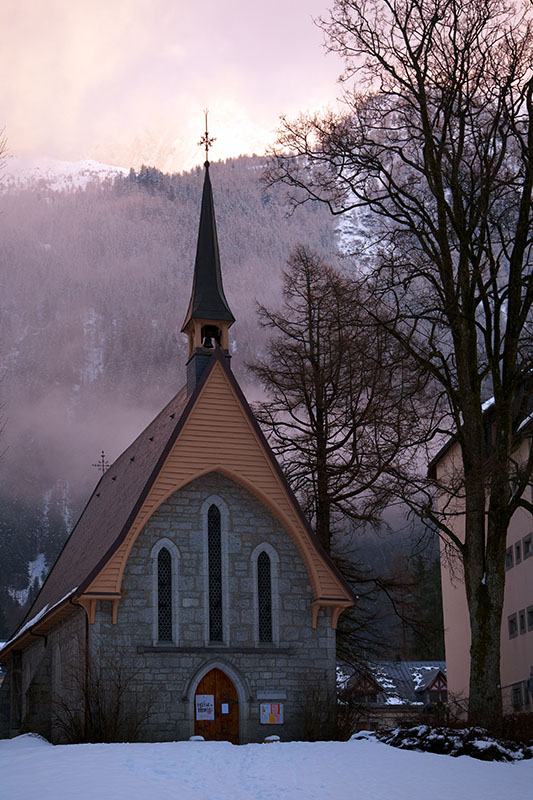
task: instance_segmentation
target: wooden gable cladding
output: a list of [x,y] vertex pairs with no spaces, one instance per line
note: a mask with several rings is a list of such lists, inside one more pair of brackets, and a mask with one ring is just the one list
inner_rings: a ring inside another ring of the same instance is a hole
[[352,690],[354,694],[369,695],[375,694],[376,695],[383,691],[383,689],[377,681],[366,671],[356,682]]
[[427,691],[443,691],[447,690],[447,679],[440,671],[431,683],[427,688]]
[[313,622],[315,626],[319,607],[332,606],[332,624],[336,626],[337,618],[344,608],[353,605],[353,598],[349,589],[318,548],[285,481],[236,384],[221,359],[213,358],[213,363],[194,403],[184,417],[180,430],[130,528],[117,549],[85,590],[84,598],[120,594],[123,573],[131,548],[144,525],[164,501],[182,487],[206,473],[215,471],[225,475],[256,496],[280,522],[291,537],[306,567],[313,593]]

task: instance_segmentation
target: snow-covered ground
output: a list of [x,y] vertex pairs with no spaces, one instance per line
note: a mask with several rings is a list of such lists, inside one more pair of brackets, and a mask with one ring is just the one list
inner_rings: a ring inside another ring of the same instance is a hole
[[223,742],[186,742],[151,744],[112,744],[53,746],[36,737],[25,736],[0,742],[0,797],[12,800],[159,800],[285,800],[504,800],[531,800],[533,783],[533,760],[510,763],[483,762],[466,757],[458,758],[401,750],[373,741],[325,742],[312,743],[292,742],[236,746]]

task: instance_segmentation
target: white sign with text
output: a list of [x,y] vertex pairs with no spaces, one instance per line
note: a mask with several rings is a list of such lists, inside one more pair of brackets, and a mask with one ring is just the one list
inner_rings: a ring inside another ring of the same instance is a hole
[[195,698],[196,704],[196,720],[214,720],[215,716],[214,701],[214,695],[202,695],[198,694]]

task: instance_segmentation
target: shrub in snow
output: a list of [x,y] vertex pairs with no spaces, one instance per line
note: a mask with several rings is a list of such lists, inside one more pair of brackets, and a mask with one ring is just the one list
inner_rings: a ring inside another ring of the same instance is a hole
[[362,731],[353,735],[351,739],[369,739],[373,738],[398,748],[449,755],[455,757],[466,755],[483,761],[513,761],[533,758],[533,743],[526,744],[490,737],[485,729],[477,728],[455,729],[440,727],[431,727],[427,725],[419,725],[412,727],[400,727],[393,730],[369,731]]

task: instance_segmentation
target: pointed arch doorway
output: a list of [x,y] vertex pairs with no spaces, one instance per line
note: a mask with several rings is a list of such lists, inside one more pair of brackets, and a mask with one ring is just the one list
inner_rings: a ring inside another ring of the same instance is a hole
[[239,719],[238,696],[234,685],[230,678],[221,670],[213,667],[198,683],[195,693],[195,717],[194,734],[203,736],[205,740],[228,741],[234,744],[239,744]]

